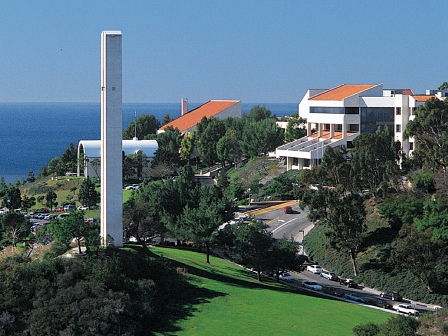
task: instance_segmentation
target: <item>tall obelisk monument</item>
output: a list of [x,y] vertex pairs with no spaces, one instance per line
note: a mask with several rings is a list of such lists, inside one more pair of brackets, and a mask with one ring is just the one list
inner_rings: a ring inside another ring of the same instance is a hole
[[101,238],[103,246],[113,245],[119,247],[123,245],[122,202],[122,35],[121,31],[103,31],[101,37]]

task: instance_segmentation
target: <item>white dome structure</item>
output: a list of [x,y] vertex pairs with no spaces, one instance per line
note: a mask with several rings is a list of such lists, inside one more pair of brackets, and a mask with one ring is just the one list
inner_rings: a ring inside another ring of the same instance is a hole
[[[91,177],[96,177],[100,178],[101,172],[101,140],[81,140],[78,145],[78,150],[77,154],[78,160],[78,168],[77,172],[78,176]],[[136,154],[140,151],[145,155],[149,163],[153,159],[158,148],[158,144],[156,140],[138,140],[138,138],[134,138],[131,140],[122,140],[122,150],[125,156],[132,154]],[[84,168],[80,163],[80,158],[84,155]]]

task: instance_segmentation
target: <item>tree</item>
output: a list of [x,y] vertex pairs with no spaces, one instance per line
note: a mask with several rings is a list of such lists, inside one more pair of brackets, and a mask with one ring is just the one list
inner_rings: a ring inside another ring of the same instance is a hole
[[348,194],[350,195],[340,197],[329,203],[329,213],[326,220],[324,222],[329,230],[326,235],[330,237],[332,245],[342,251],[348,251],[352,264],[354,277],[358,274],[356,263],[356,258],[358,250],[363,240],[364,233],[367,231],[367,227],[365,223],[366,213],[362,197],[357,194]]
[[193,241],[199,245],[205,245],[206,249],[206,262],[209,263],[210,247],[214,239],[214,235],[213,234],[221,224],[229,220],[233,217],[233,213],[230,201],[223,197],[222,193],[219,188],[212,186],[211,188],[203,186],[200,191],[200,200],[198,206],[194,208],[187,206],[184,209],[177,226],[177,230],[184,239],[188,239]]
[[136,163],[136,159],[134,154],[130,154],[123,157],[123,163],[122,167],[123,175],[124,179],[127,180],[134,176],[136,171],[135,170],[137,164]]
[[21,236],[26,237],[30,232],[31,224],[22,214],[14,212],[8,212],[1,217],[1,222],[3,230],[8,234],[12,241],[12,246],[14,251],[17,242]]
[[[189,163],[195,150],[195,146],[196,136],[194,131],[193,130],[184,135],[184,136],[181,141],[180,152],[181,159],[186,162]],[[197,152],[196,155],[197,157]]]
[[415,118],[408,123],[403,134],[404,137],[414,137],[416,145],[413,155],[418,156],[428,168],[435,172],[441,169],[444,175],[444,182],[445,190],[448,190],[448,178],[447,174],[448,162],[448,100],[428,99],[423,106],[419,106],[415,112]]
[[299,264],[306,260],[300,261],[297,257],[297,243],[292,239],[283,238],[279,240],[274,242],[271,252],[270,259],[272,263],[272,269],[274,269],[277,276],[277,281],[279,280],[279,276],[281,271],[285,271],[287,269],[293,270],[298,268]]
[[59,168],[62,173],[57,175],[62,175],[66,172],[74,172],[76,171],[77,163],[77,149],[72,142],[69,146],[60,157],[59,164],[58,170]]
[[29,170],[28,175],[27,182],[30,182],[31,183],[35,181],[35,178],[34,173],[32,169],[30,169],[30,172]]
[[448,88],[448,81],[447,83],[446,81],[442,83],[438,88],[438,90],[447,90]]
[[160,127],[160,123],[154,115],[150,114],[143,114],[136,118],[133,122],[127,126],[123,132],[123,140],[130,140],[136,137],[140,139],[144,139],[151,134],[155,135],[157,131]]
[[200,133],[198,129],[197,136],[198,136],[197,145],[197,149],[201,160],[203,164],[207,166],[211,166],[218,162],[219,158],[216,151],[218,142],[225,134],[226,131],[224,122],[222,120],[214,118],[209,118],[205,128]]
[[58,203],[56,202],[57,196],[57,195],[53,190],[49,190],[46,194],[45,198],[46,202],[45,204],[50,210],[54,207],[52,206],[57,206]]
[[84,179],[79,188],[78,197],[80,203],[85,206],[91,207],[96,205],[100,200],[100,194],[97,190],[96,192],[96,187],[92,180],[89,178],[85,178],[87,179]]
[[158,148],[156,152],[155,151],[155,156],[152,162],[152,166],[156,166],[162,163],[167,163],[170,165],[177,167],[180,162],[180,147],[182,136],[179,130],[172,127],[167,127],[164,132],[157,135]]
[[98,178],[99,176],[98,172],[101,165],[101,162],[99,158],[95,158],[91,161],[91,165],[94,171],[96,176],[94,176]]
[[22,207],[26,212],[32,207],[36,204],[36,198],[34,196],[30,197],[29,197],[26,195],[25,195],[22,200]]
[[383,192],[389,187],[396,187],[394,180],[399,176],[399,160],[400,146],[399,142],[394,142],[393,136],[390,132],[388,126],[383,129],[379,128],[375,134],[363,133],[353,140],[354,147],[351,151],[351,164],[353,184],[356,191],[369,190],[376,196],[381,185]]
[[284,137],[283,130],[277,126],[274,119],[269,118],[267,119],[263,119],[257,122],[253,121],[249,121],[244,129],[240,142],[240,146],[244,155],[251,157],[256,157],[262,154],[266,154],[282,144]]
[[382,203],[378,205],[378,212],[385,218],[386,218],[391,228],[397,232],[399,231],[404,224],[412,224],[414,221],[414,219],[421,218],[423,213],[423,200],[417,198],[407,194],[404,194],[397,197],[389,197],[385,199]]
[[163,118],[162,123],[162,125],[168,124],[170,122],[174,120],[169,114],[170,113],[166,113]]
[[295,114],[288,118],[288,121],[285,133],[285,142],[288,143],[306,136],[307,132],[306,127],[306,119],[300,118],[302,117],[297,117],[297,114]]
[[423,210],[421,216],[415,217],[413,222],[415,226],[420,230],[418,231],[423,231],[427,229],[431,229],[432,234],[432,238],[434,241],[441,240],[448,244],[448,198],[438,195],[427,197],[423,203]]
[[448,260],[446,256],[448,251],[446,245],[440,240],[432,240],[432,231],[428,228],[423,231],[419,231],[413,224],[404,224],[399,232],[399,236],[393,249],[391,255],[391,261],[397,268],[401,269],[408,270],[423,283],[430,293],[435,292],[446,294],[448,290],[448,287],[445,285],[448,274],[448,270],[446,266]]
[[124,204],[123,211],[123,226],[125,234],[127,238],[134,237],[146,250],[146,240],[154,237],[159,234],[162,234],[166,231],[159,218],[151,214],[151,206],[148,201],[143,198],[140,193],[137,197],[132,197]]
[[347,190],[351,190],[350,171],[350,161],[348,160],[349,156],[348,152],[345,146],[343,147],[327,147],[325,150],[322,161],[322,172],[326,173],[325,181],[320,181],[327,185],[334,186],[338,186]]
[[8,185],[3,191],[2,201],[3,207],[7,207],[10,210],[12,210],[20,208],[22,202],[20,189],[17,187],[12,185]]
[[53,157],[48,164],[47,171],[48,174],[52,174],[56,176],[61,176],[65,174],[65,168],[64,166],[58,157]]
[[258,105],[253,106],[250,111],[248,117],[253,121],[258,122],[262,120],[270,118],[274,118],[275,120],[275,116],[271,116],[271,111],[263,104],[262,106]]
[[94,241],[99,242],[99,226],[95,223],[86,222],[84,219],[84,212],[77,210],[78,211],[73,211],[64,219],[56,219],[51,222],[50,230],[54,235],[55,239],[63,243],[68,245],[72,239],[75,239],[77,243],[79,253],[82,254],[81,247],[81,242],[83,239],[83,237],[86,244],[86,248],[89,249],[88,243]]
[[269,266],[269,251],[272,245],[272,233],[267,230],[267,225],[266,225],[260,221],[252,221],[249,225],[245,223],[241,223],[232,225],[232,230],[234,237],[234,245],[230,252],[236,261],[255,269],[257,273],[258,281],[261,281],[261,272],[264,268]]

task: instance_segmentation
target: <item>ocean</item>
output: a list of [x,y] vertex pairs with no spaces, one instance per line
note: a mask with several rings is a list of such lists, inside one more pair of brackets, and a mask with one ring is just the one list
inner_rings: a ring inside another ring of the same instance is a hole
[[[100,127],[101,120],[100,109],[100,102],[96,103],[0,103],[0,177],[4,177],[7,184],[27,178],[28,172],[32,169],[36,177],[42,168],[47,165],[52,158],[61,156],[72,142],[76,147],[80,140],[100,140]],[[129,125],[134,119],[135,115],[152,114],[161,121],[167,112],[173,119],[180,116],[180,102],[178,103],[123,103],[123,129]],[[297,103],[265,103],[266,107],[278,116],[286,116],[297,111]],[[242,103],[242,112],[249,112],[252,107],[261,103]],[[188,110],[195,108],[203,103],[189,103]]]

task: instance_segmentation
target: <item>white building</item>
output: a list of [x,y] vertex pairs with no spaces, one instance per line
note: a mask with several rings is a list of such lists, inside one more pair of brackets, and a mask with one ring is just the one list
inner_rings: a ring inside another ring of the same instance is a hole
[[353,139],[363,132],[374,133],[381,126],[388,125],[394,132],[394,139],[402,143],[402,150],[409,155],[414,148],[413,139],[403,139],[402,134],[409,120],[412,120],[415,108],[431,98],[445,99],[447,91],[427,91],[426,94],[416,95],[410,89],[399,89],[393,90],[383,89],[383,84],[344,84],[332,89],[308,90],[299,105],[298,115],[307,120],[307,136],[276,148],[276,157],[286,159],[287,169],[307,169],[321,162],[326,147],[345,146],[351,149]]
[[[77,155],[78,159],[77,176],[94,177],[101,178],[101,140],[81,140],[78,145],[78,150]],[[158,148],[158,144],[156,140],[138,140],[136,137],[131,140],[122,140],[122,149],[123,155],[137,154],[140,150],[146,157],[148,165],[143,172],[143,177],[149,177],[150,162],[153,159]]]

